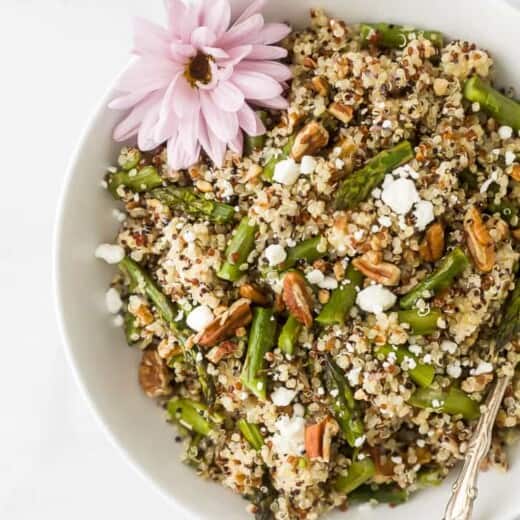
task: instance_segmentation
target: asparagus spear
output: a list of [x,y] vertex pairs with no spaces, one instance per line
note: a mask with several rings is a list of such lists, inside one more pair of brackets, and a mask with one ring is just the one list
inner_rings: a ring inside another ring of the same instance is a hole
[[438,328],[438,322],[441,317],[442,319],[442,313],[436,309],[429,309],[426,314],[416,309],[412,309],[408,310],[404,310],[398,311],[398,318],[400,323],[405,323],[409,324],[412,334],[419,336],[431,334],[435,332]]
[[287,159],[290,156],[295,139],[295,136],[290,136],[287,143],[282,149],[281,155],[274,156],[265,164],[262,176],[264,180],[269,181],[269,182],[273,180],[274,173],[276,165],[283,160]]
[[359,411],[351,389],[342,372],[329,355],[325,356],[325,372],[326,376],[325,381],[328,392],[332,397],[332,409],[341,431],[348,444],[352,447],[357,447],[359,440],[364,434],[364,429],[363,424],[359,416]]
[[483,110],[496,119],[499,123],[510,126],[517,131],[520,130],[520,104],[512,99],[502,94],[480,78],[475,75],[465,82],[463,93],[464,97],[471,102],[478,102]]
[[244,217],[235,231],[235,233],[228,245],[226,252],[226,261],[221,268],[218,273],[219,278],[233,282],[237,281],[243,276],[244,272],[241,268],[243,265],[247,265],[247,259],[254,247],[255,235],[258,229],[256,225],[251,225],[248,218]]
[[124,147],[121,151],[118,159],[118,163],[121,168],[126,171],[129,171],[137,167],[142,157],[141,153],[139,149],[134,147]]
[[450,286],[456,276],[460,275],[466,268],[469,264],[468,258],[460,247],[456,247],[442,259],[435,271],[428,276],[404,296],[400,299],[400,305],[402,309],[409,309],[413,307],[417,301],[427,291],[434,293]]
[[184,356],[187,362],[192,366],[193,366],[197,374],[206,403],[210,406],[214,404],[216,396],[216,392],[214,380],[207,370],[207,361],[202,354],[200,349],[196,344],[190,348],[183,347]]
[[303,326],[294,316],[290,315],[282,329],[278,339],[278,347],[282,353],[292,356],[294,354],[299,335]]
[[191,188],[182,188],[171,186],[164,188],[157,188],[151,191],[150,195],[169,207],[174,208],[178,208],[193,216],[206,218],[210,221],[219,224],[224,224],[232,221],[235,215],[235,211],[233,207],[229,205],[206,199],[198,194]]
[[413,406],[420,408],[430,408],[436,411],[452,415],[462,415],[463,419],[470,420],[477,419],[480,415],[480,408],[478,403],[470,398],[467,394],[455,387],[451,387],[447,390],[442,390],[430,388],[420,388],[415,391],[409,402]]
[[384,23],[364,23],[360,25],[360,30],[362,41],[366,44],[372,44],[382,48],[401,49],[405,47],[409,42],[420,37],[431,41],[433,45],[439,48],[443,47],[443,34],[437,31],[419,30],[412,28],[396,25]]
[[109,190],[116,199],[119,199],[118,190],[119,186],[124,186],[137,193],[146,192],[163,185],[163,180],[158,173],[156,168],[152,166],[145,166],[139,170],[134,174],[134,170],[128,171],[119,171],[113,174],[109,175],[107,181]]
[[337,492],[348,494],[358,488],[372,478],[375,474],[375,466],[373,461],[368,457],[361,460],[353,461],[348,469],[348,473],[337,477],[333,484],[334,488]]
[[294,266],[297,262],[302,260],[311,263],[320,258],[324,257],[327,253],[327,249],[326,242],[323,237],[317,236],[306,240],[289,249],[287,252],[287,257],[284,263],[281,265],[280,270],[287,270]]
[[517,338],[520,333],[520,279],[516,281],[515,289],[511,293],[505,305],[502,319],[497,332],[496,339],[497,346],[500,348],[502,347],[514,339]]
[[397,486],[389,484],[389,485],[374,486],[364,485],[359,487],[349,495],[349,500],[352,502],[367,502],[374,501],[380,503],[386,503],[392,505],[398,505],[404,503],[409,499],[409,495],[408,491]]
[[317,322],[324,326],[328,325],[337,324],[343,325],[348,314],[352,308],[355,302],[357,294],[357,289],[361,286],[363,279],[362,274],[349,264],[345,276],[347,283],[338,287],[333,291],[329,300],[325,305],[316,319]]
[[426,487],[437,486],[441,484],[443,480],[441,473],[438,468],[434,468],[436,469],[431,469],[423,470],[418,473],[418,482],[421,487]]
[[141,334],[141,330],[137,323],[137,319],[134,315],[127,311],[126,311],[124,315],[124,329],[127,342],[128,345],[135,345],[139,341]]
[[378,357],[385,360],[389,355],[393,354],[398,364],[402,364],[406,357],[412,361],[412,365],[415,365],[414,368],[410,368],[408,372],[412,380],[420,386],[426,388],[427,388],[432,384],[435,374],[435,370],[433,366],[425,364],[419,362],[416,356],[403,347],[396,347],[389,345],[384,345],[377,348],[375,352]]
[[265,400],[267,395],[266,388],[267,378],[264,372],[264,368],[265,362],[264,357],[266,353],[272,349],[275,343],[276,328],[277,328],[272,309],[258,307],[253,310],[253,319],[250,331],[248,345],[248,349],[241,376],[242,383],[255,395],[260,399]]
[[240,430],[244,437],[253,448],[257,451],[261,449],[264,443],[264,440],[259,428],[256,424],[249,423],[244,419],[240,419],[237,423]]
[[403,141],[391,149],[383,151],[368,161],[363,168],[349,175],[339,187],[335,197],[334,204],[335,209],[352,209],[368,198],[373,189],[377,187],[383,180],[386,173],[411,160],[414,156],[414,149],[408,141]]
[[195,468],[199,467],[202,461],[199,453],[200,451],[200,444],[205,435],[197,434],[192,435],[188,446],[186,450],[185,461],[191,466]]
[[215,429],[217,424],[221,423],[223,419],[220,415],[210,413],[209,408],[203,404],[189,399],[179,398],[173,398],[168,403],[167,410],[171,420],[176,421],[189,430],[204,436],[206,436]]

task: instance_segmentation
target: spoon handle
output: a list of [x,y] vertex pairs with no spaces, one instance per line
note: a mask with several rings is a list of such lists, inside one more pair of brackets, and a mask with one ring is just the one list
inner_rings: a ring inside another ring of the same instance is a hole
[[475,431],[470,441],[462,469],[453,487],[452,494],[445,511],[444,520],[471,520],[474,502],[477,496],[477,482],[480,464],[489,451],[491,445],[493,428],[505,391],[510,383],[510,377],[501,377],[497,381],[486,402],[486,409],[480,418]]

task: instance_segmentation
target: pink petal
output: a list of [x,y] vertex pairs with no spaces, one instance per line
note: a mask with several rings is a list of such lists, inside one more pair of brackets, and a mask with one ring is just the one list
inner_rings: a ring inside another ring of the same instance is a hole
[[263,28],[255,39],[253,43],[262,44],[272,44],[284,39],[287,35],[291,33],[292,28],[285,24],[279,23],[267,23]]
[[130,93],[137,91],[152,91],[166,87],[181,67],[172,61],[164,59],[147,57],[145,58],[139,58],[133,63],[129,67],[119,78],[117,82],[116,89]]
[[191,34],[200,26],[200,13],[202,4],[199,2],[191,2],[187,4],[187,5],[183,15],[177,22],[181,40],[186,42],[190,41]]
[[240,89],[244,95],[246,99],[257,99],[261,100],[273,98],[280,95],[283,91],[282,86],[275,80],[265,74],[249,71],[243,71],[235,70],[235,71],[231,79],[232,83]]
[[167,148],[168,163],[171,168],[175,170],[186,169],[194,164],[198,161],[200,153],[200,145],[198,145],[192,150],[185,150],[179,139],[176,136],[168,141]]
[[202,26],[195,29],[191,35],[191,41],[192,45],[199,49],[201,49],[206,46],[213,46],[216,40],[216,36],[212,29]]
[[175,41],[170,46],[170,55],[173,60],[178,63],[184,66],[191,57],[195,56],[196,50],[193,45]]
[[275,61],[254,61],[244,60],[236,66],[236,70],[241,71],[245,71],[258,72],[269,76],[277,81],[282,82],[286,81],[292,78],[292,74],[291,69],[287,66]]
[[264,6],[265,6],[266,0],[254,0],[240,15],[235,22],[235,24],[239,24],[248,18],[256,14],[261,12]]
[[187,9],[186,5],[183,0],[166,0],[165,2],[168,15],[168,20],[169,24],[170,32],[174,37],[180,38],[181,34],[179,21],[183,19],[185,12]]
[[201,107],[202,113],[209,129],[221,139],[226,142],[232,139],[237,133],[239,126],[238,119],[236,113],[223,111],[212,102],[210,95],[206,92],[201,92],[200,95]]
[[173,100],[176,93],[176,88],[182,73],[180,71],[170,84],[163,97],[159,112],[159,119],[155,129],[155,138],[158,142],[162,142],[168,139],[174,132],[174,130],[177,126],[177,116],[174,109]]
[[169,36],[167,31],[162,27],[142,18],[136,18],[134,21],[134,51],[136,54],[143,55],[148,54],[154,56],[168,57],[168,48]]
[[173,107],[178,116],[181,117],[186,113],[197,110],[200,106],[198,89],[192,87],[185,78],[181,74],[175,88],[175,95],[173,99]]
[[249,105],[245,104],[238,112],[238,118],[240,127],[250,136],[256,136],[265,134],[266,132],[265,126],[259,116],[253,111]]
[[220,66],[231,65],[236,65],[250,54],[253,50],[253,46],[249,45],[242,45],[244,46],[239,46],[231,48],[227,50],[228,58],[219,63]]
[[242,131],[239,131],[236,136],[235,138],[230,141],[229,141],[228,145],[230,149],[240,156],[244,155],[243,154],[244,137]]
[[206,54],[209,55],[216,60],[225,60],[229,58],[229,57],[228,53],[217,47],[204,46],[200,49]]
[[220,167],[223,163],[226,147],[226,143],[218,139],[208,127],[201,114],[199,125],[199,138],[202,146],[215,165]]
[[288,56],[288,52],[286,49],[279,47],[274,46],[258,45],[253,45],[253,48],[251,52],[248,57],[248,59],[253,60],[271,60],[282,59]]
[[181,126],[178,138],[182,144],[185,151],[192,151],[196,149],[199,139],[200,109],[192,113],[189,113],[186,117],[181,120]]
[[159,113],[159,103],[149,109],[142,122],[138,134],[138,145],[141,150],[146,151],[152,150],[160,144],[160,143],[155,140],[154,135],[155,127],[158,121]]
[[210,91],[210,95],[213,102],[224,111],[235,112],[241,107],[244,102],[244,97],[241,91],[230,82],[226,81],[221,81],[214,90]]
[[132,108],[140,102],[150,94],[146,91],[137,91],[116,98],[111,101],[108,106],[110,109],[119,110],[126,110]]
[[288,108],[288,100],[281,96],[276,97],[271,99],[259,100],[254,100],[255,105],[278,110],[282,110]]
[[228,0],[207,0],[203,9],[201,19],[201,23],[205,26],[211,28],[216,36],[219,37],[228,29],[231,18],[231,9]]
[[264,20],[261,14],[257,14],[238,24],[236,24],[218,40],[218,45],[222,47],[226,50],[231,47],[243,45],[249,43],[254,40],[263,27],[264,25]]

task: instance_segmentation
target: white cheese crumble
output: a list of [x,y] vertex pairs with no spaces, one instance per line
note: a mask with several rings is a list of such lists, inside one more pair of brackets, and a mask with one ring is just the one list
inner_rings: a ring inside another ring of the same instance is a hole
[[293,411],[294,415],[299,417],[303,417],[305,413],[305,408],[299,403],[295,403],[293,406]]
[[512,165],[516,160],[516,154],[510,150],[507,150],[505,154],[505,164],[508,166]]
[[449,353],[450,354],[454,354],[457,350],[458,346],[455,342],[447,340],[443,340],[440,346],[442,350]]
[[193,330],[197,332],[201,331],[211,323],[214,319],[213,313],[209,307],[205,305],[202,305],[192,310],[188,315],[186,321],[187,325]]
[[284,262],[287,258],[287,254],[285,250],[281,245],[277,244],[272,244],[266,248],[264,254],[269,263],[270,267],[276,266]]
[[284,415],[276,421],[275,425],[276,431],[271,440],[275,451],[282,455],[291,455],[300,456],[305,452],[304,441],[304,437],[305,421],[302,417],[294,416],[291,418],[286,415]]
[[355,447],[359,448],[360,447],[363,445],[366,439],[366,436],[364,435],[361,436],[355,439],[354,443]]
[[332,290],[337,288],[338,287],[338,283],[336,279],[330,276],[326,276],[318,285],[320,288],[325,289]]
[[281,161],[276,164],[273,179],[277,182],[281,184],[287,185],[291,185],[295,183],[299,176],[300,172],[300,168],[296,162],[291,158]]
[[413,213],[416,221],[416,225],[417,229],[421,231],[425,229],[427,225],[435,219],[433,205],[430,201],[421,200],[416,203]]
[[411,179],[402,178],[394,179],[391,175],[387,175],[383,184],[382,201],[388,206],[397,214],[404,215],[408,213],[412,208],[414,204],[420,201],[415,184]]
[[289,405],[296,395],[296,391],[288,389],[282,386],[275,389],[271,394],[271,401],[277,406],[283,407]]
[[410,352],[418,356],[422,353],[422,347],[418,345],[410,345],[409,348]]
[[118,314],[121,309],[123,305],[119,292],[114,288],[110,288],[106,293],[105,298],[106,306],[108,311],[112,314]]
[[357,367],[353,367],[347,374],[347,377],[351,386],[358,386],[360,383],[360,378],[361,368]]
[[318,285],[321,284],[325,280],[325,276],[324,275],[321,271],[317,269],[313,269],[313,270],[308,273],[307,273],[306,277],[310,284]]
[[380,216],[378,219],[379,224],[384,227],[388,228],[391,227],[392,223],[392,221],[390,217],[386,216]]
[[499,137],[503,140],[509,139],[512,137],[512,133],[513,133],[512,127],[504,125],[498,129],[498,131]]
[[381,285],[377,284],[376,285],[372,285],[360,291],[357,296],[356,301],[357,304],[362,310],[376,314],[379,314],[391,308],[395,304],[397,297],[390,291]]
[[111,244],[101,244],[96,248],[95,254],[96,258],[103,260],[109,264],[116,264],[122,261],[125,255],[125,252],[122,246]]
[[452,363],[447,366],[447,372],[449,376],[455,379],[459,378],[461,376],[462,370],[460,365],[457,361],[457,363]]
[[488,362],[480,361],[478,365],[475,369],[471,371],[472,375],[479,375],[493,372],[493,366],[492,364]]
[[300,166],[300,173],[305,175],[309,175],[315,172],[317,166],[317,162],[315,158],[311,156],[307,155],[302,158]]

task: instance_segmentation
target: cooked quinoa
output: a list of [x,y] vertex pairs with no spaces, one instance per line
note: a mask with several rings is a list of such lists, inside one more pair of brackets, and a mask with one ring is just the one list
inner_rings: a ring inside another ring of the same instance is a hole
[[[149,154],[125,148],[119,162],[133,179],[144,171],[160,177],[151,190],[140,184],[114,186],[117,169],[111,169],[105,182],[125,207],[113,214],[121,223],[116,246],[101,246],[97,255],[123,266],[107,296],[107,304],[126,331],[129,344],[144,350],[138,378],[144,391],[164,409],[186,446],[185,460],[204,478],[215,480],[250,500],[249,511],[264,519],[314,519],[334,508],[347,509],[356,498],[381,498],[386,491],[390,503],[400,502],[422,486],[440,481],[464,455],[487,393],[496,377],[515,373],[517,336],[498,346],[497,333],[506,300],[514,287],[520,230],[516,209],[520,190],[520,139],[517,132],[493,119],[462,95],[465,82],[474,75],[487,79],[494,72],[491,54],[466,41],[453,41],[441,47],[417,32],[399,49],[379,49],[375,41],[365,46],[358,26],[331,19],[320,10],[312,10],[310,28],[292,34],[286,41],[294,77],[288,88],[289,110],[263,113],[269,131],[257,148],[240,157],[228,151],[224,167],[218,169],[205,159],[187,171],[169,171],[164,148]],[[359,203],[344,206],[337,198],[343,184],[381,152],[405,142],[411,143],[413,155],[390,171]],[[488,464],[507,470],[506,444],[515,438],[520,419],[520,380],[515,377],[499,412]],[[463,259],[460,270],[442,287],[420,293],[407,308],[420,319],[431,317],[427,332],[416,330],[401,314],[406,295],[456,253]],[[189,212],[159,196],[161,188],[190,186],[197,199],[221,203],[228,215],[220,220],[207,211]],[[348,287],[355,290],[346,315],[336,321],[323,319],[323,309]],[[251,245],[230,253],[228,248],[243,217],[253,231]],[[463,401],[469,413],[450,410],[444,400],[452,388]],[[312,253],[287,263],[295,246],[314,238]],[[251,360],[251,342],[261,342],[261,359]],[[431,392],[431,406],[420,405],[419,392]],[[287,347],[278,336],[289,331],[296,343]],[[239,271],[238,280],[222,279],[224,270]],[[367,473],[356,485],[351,479],[361,466]],[[132,276],[123,261],[147,276]],[[349,276],[353,267],[359,276],[357,285]],[[430,381],[418,383],[418,370]],[[149,284],[162,293],[160,303]],[[264,329],[254,329],[264,315]]]

